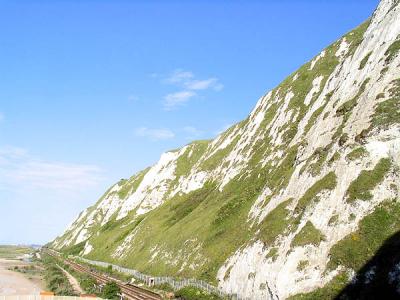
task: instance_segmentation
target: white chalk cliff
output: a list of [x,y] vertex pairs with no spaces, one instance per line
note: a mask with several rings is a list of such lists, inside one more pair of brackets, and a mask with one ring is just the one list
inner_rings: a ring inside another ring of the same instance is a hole
[[[111,187],[95,205],[85,210],[51,245],[63,251],[72,251],[89,258],[113,262],[151,274],[201,278],[219,286],[224,292],[252,299],[283,299],[312,292],[319,288],[326,289],[340,278],[350,281],[361,266],[389,235],[400,229],[400,217],[393,213],[400,204],[400,6],[399,0],[382,0],[371,19],[322,51],[319,55],[291,75],[280,85],[260,98],[250,116],[210,141],[196,141],[178,150],[164,153],[157,164]],[[388,224],[373,223],[374,217],[383,210],[388,213]],[[372,236],[366,228],[372,224],[383,227],[380,236]],[[346,256],[352,256],[352,249],[357,249],[360,263],[346,261]],[[369,250],[363,249],[365,241],[371,246]]]

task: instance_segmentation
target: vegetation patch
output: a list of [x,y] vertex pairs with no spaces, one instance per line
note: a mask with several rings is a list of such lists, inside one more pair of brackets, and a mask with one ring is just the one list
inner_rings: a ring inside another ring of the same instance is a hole
[[211,183],[206,183],[202,189],[196,190],[178,197],[175,201],[177,203],[170,207],[171,215],[168,221],[169,225],[173,225],[184,218],[197,208],[208,196],[216,187]]
[[334,215],[329,219],[328,224],[329,225],[331,226],[337,224],[339,217],[340,216],[336,214]]
[[369,59],[372,53],[372,51],[368,53],[362,60],[359,67],[359,70],[362,70],[365,66]]
[[146,169],[133,176],[128,180],[122,179],[119,183],[119,184],[121,188],[117,192],[120,199],[126,199],[128,195],[134,192],[138,187],[142,181],[147,172],[148,172],[149,168]]
[[86,242],[87,241],[83,241],[83,242],[77,244],[63,249],[63,253],[64,253],[68,255],[79,255],[83,250],[85,246]]
[[320,107],[316,110],[314,111],[309,120],[304,130],[304,134],[307,134],[308,132],[315,123],[320,114],[322,113],[327,103],[326,103]]
[[317,195],[321,192],[325,190],[332,190],[336,187],[337,183],[337,177],[335,173],[334,172],[330,172],[321,179],[314,183],[304,194],[299,200],[295,209],[295,213],[299,214],[301,216],[312,201],[317,201]]
[[367,155],[368,153],[368,151],[363,147],[359,147],[354,149],[348,154],[347,154],[346,158],[351,161],[357,160]]
[[367,78],[362,84],[358,92],[355,97],[354,97],[343,104],[336,110],[336,115],[339,116],[343,116],[344,118],[344,124],[348,119],[352,111],[357,104],[359,98],[364,92],[366,88],[366,86],[370,80],[370,78]]
[[278,248],[274,247],[270,249],[266,256],[266,258],[272,258],[273,261],[275,261],[278,256]]
[[187,300],[222,300],[222,298],[215,294],[208,293],[204,291],[194,287],[184,287],[176,292],[175,295],[178,299]]
[[317,246],[319,245],[321,241],[325,240],[325,237],[309,220],[301,230],[294,238],[291,244],[292,247],[303,246],[309,244],[311,244]]
[[275,191],[277,191],[285,187],[286,187],[294,171],[298,150],[298,145],[296,145],[290,148],[289,148],[284,159],[279,166],[275,167],[274,171],[268,179],[268,186],[272,186]]
[[322,167],[323,167],[329,152],[329,144],[327,147],[323,148],[317,148],[313,154],[312,158],[317,158],[317,160],[313,163],[309,165],[309,169],[312,176],[317,176],[321,173]]
[[364,33],[365,33],[369,26],[371,21],[371,19],[369,19],[349,33],[345,35],[346,41],[350,44],[349,49],[346,56],[348,57],[353,55],[358,47],[361,43],[363,40]]
[[[280,204],[266,216],[260,225],[260,238],[265,244],[270,245],[272,244],[278,235],[283,234],[290,224],[291,222],[288,217],[290,212],[287,208],[293,199],[290,199]],[[272,248],[270,251],[272,256],[274,255]]]
[[[310,105],[314,104],[332,73],[339,64],[339,59],[335,55],[341,43],[337,42],[325,49],[325,56],[320,58],[311,69],[311,63],[304,64],[297,73],[299,77],[293,82],[294,73],[272,92],[277,103],[271,104],[256,134],[257,140],[242,151],[252,151],[248,168],[239,174],[220,190],[215,183],[207,183],[196,191],[186,194],[178,194],[166,199],[157,209],[148,212],[140,222],[140,226],[131,222],[135,214],[134,210],[124,219],[115,221],[116,225],[110,224],[100,232],[100,227],[97,223],[90,228],[91,233],[101,232],[98,236],[94,233],[89,240],[94,249],[86,257],[126,266],[154,276],[175,276],[185,278],[195,277],[216,284],[216,274],[225,261],[240,247],[251,241],[258,229],[257,226],[252,227],[248,220],[249,211],[257,198],[267,186],[271,188],[272,194],[276,195],[286,187],[298,163],[297,153],[300,145],[288,146],[297,130],[299,124],[310,108],[304,104],[304,99],[313,86],[313,82],[317,77],[322,76],[320,91],[313,95]],[[193,145],[189,145],[186,151],[178,158],[175,173],[177,182],[179,177],[187,175],[195,165],[200,170],[211,171],[225,163],[227,157],[239,142],[239,135],[226,148],[220,149],[207,159],[202,160],[209,149],[209,141],[197,142]],[[295,227],[296,223],[287,207],[289,200],[273,210],[262,222],[260,228],[260,239],[267,244],[273,243],[278,235]],[[289,92],[294,93],[286,113],[291,113],[292,120],[280,129],[279,135],[284,138],[282,146],[273,146],[267,129]],[[350,54],[361,42],[366,25],[345,36],[350,46]],[[111,255],[136,225],[135,235],[123,256],[116,257]],[[220,146],[233,132],[237,132],[250,124],[248,118],[219,136],[216,147]],[[135,188],[129,180],[121,182],[120,197],[128,197]],[[321,186],[308,192],[311,200],[317,197],[318,192],[327,189],[333,189],[332,184],[321,182]],[[277,151],[283,151],[284,155],[273,161],[265,161],[265,158]],[[312,115],[311,126],[322,112],[321,108]],[[269,254],[274,258],[278,250],[274,247]],[[182,293],[182,297],[191,297],[189,293]],[[195,292],[195,299],[202,298]],[[164,257],[175,256],[173,260]],[[304,232],[305,237],[311,232]],[[307,202],[307,195],[303,201]]]
[[234,148],[240,139],[240,135],[238,135],[228,146],[222,149],[220,149],[211,156],[201,163],[200,168],[205,171],[207,171],[214,170],[222,161]]
[[335,162],[340,159],[341,156],[339,152],[337,150],[328,161],[328,166],[330,166]]
[[121,290],[119,286],[114,282],[109,282],[105,284],[102,290],[102,298],[105,299],[116,299],[114,300],[120,299],[119,293],[120,295],[121,291]]
[[359,224],[359,229],[355,232],[350,234],[333,246],[330,251],[330,261],[328,267],[334,270],[337,266],[342,265],[357,271],[366,264],[369,259],[374,256],[377,251],[388,238],[400,230],[400,204],[397,202],[388,200],[375,208],[374,212],[362,219]]
[[327,284],[323,287],[315,290],[309,293],[300,294],[289,297],[288,300],[304,300],[327,299],[336,299],[336,297],[341,291],[349,282],[348,276],[345,272],[341,272],[336,276]]
[[190,172],[193,167],[201,157],[206,151],[210,141],[204,140],[201,141],[196,141],[190,144],[185,152],[178,159],[176,164],[175,175],[178,179],[182,176],[187,176]]
[[381,183],[384,177],[391,167],[391,160],[388,158],[382,158],[376,165],[373,170],[363,170],[360,174],[350,185],[347,191],[347,201],[352,202],[357,199],[362,200],[370,200],[373,196],[370,192],[380,183]]
[[0,245],[0,258],[7,259],[15,259],[23,255],[30,254],[33,250],[32,248],[21,246],[14,246],[4,245]]
[[397,55],[400,50],[400,40],[397,40],[390,45],[385,53],[386,58],[385,61],[386,63],[390,63]]
[[370,129],[377,127],[386,129],[391,125],[395,124],[399,124],[400,116],[400,79],[398,79],[393,82],[394,86],[389,90],[390,98],[384,101],[377,104],[374,114],[372,118],[372,124]]
[[44,274],[44,278],[46,285],[49,290],[53,292],[57,295],[68,296],[76,296],[76,294],[68,279],[63,271],[57,265],[57,261],[53,258],[46,254],[42,254],[42,261],[45,267]]
[[301,260],[298,264],[297,269],[299,272],[303,271],[308,265],[310,263],[306,260]]

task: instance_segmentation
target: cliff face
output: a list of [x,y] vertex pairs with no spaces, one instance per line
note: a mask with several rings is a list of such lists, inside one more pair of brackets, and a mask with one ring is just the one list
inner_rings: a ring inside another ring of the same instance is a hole
[[157,164],[111,187],[95,205],[82,212],[66,231],[51,244],[54,248],[78,253],[89,258],[119,263],[151,274],[201,278],[215,284],[227,292],[256,299],[282,299],[316,290],[323,295],[338,286],[343,286],[365,263],[388,237],[400,230],[400,65],[400,5],[398,0],[383,0],[371,19],[328,47],[317,56],[260,99],[248,118],[232,127],[212,141],[196,141],[176,151],[164,153]]

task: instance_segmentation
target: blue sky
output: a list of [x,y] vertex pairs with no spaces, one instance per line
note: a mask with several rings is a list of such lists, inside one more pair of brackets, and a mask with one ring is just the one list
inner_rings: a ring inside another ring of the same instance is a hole
[[60,233],[79,211],[95,202],[112,183],[156,162],[162,152],[182,146],[191,140],[211,138],[228,126],[245,118],[262,95],[332,42],[368,18],[378,4],[378,0],[349,0],[325,1],[321,0],[245,1],[72,1],[0,1],[0,212],[0,243],[45,243]]

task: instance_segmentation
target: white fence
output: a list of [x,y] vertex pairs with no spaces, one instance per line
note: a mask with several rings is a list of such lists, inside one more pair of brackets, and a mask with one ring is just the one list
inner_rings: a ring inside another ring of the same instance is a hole
[[170,285],[174,290],[178,290],[184,287],[188,286],[192,286],[203,290],[209,293],[213,293],[225,298],[236,300],[246,300],[243,298],[239,297],[236,295],[229,295],[225,293],[216,287],[209,284],[201,280],[193,279],[186,279],[178,280],[172,277],[155,277],[144,274],[136,270],[125,268],[117,265],[99,261],[95,261],[86,259],[81,257],[73,256],[69,256],[73,258],[80,260],[89,264],[106,268],[110,266],[112,267],[112,269],[118,272],[128,274],[139,280],[144,282],[148,285],[152,284],[157,285],[163,284],[165,283]]

